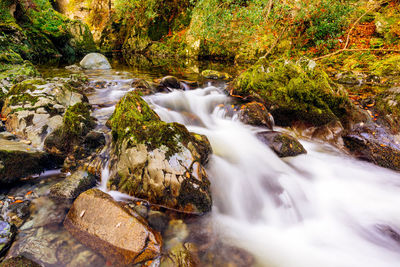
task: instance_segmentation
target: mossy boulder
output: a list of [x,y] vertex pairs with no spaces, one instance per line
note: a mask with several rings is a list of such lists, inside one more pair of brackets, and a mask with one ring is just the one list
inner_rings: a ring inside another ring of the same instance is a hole
[[[5,97],[4,105],[2,109],[2,115],[6,119],[6,126],[8,131],[13,132],[19,137],[31,141],[33,146],[37,147],[41,147],[45,138],[54,131],[62,126],[64,114],[68,107],[80,103],[87,101],[86,97],[80,92],[85,83],[74,78],[67,78],[48,80],[37,78],[25,80],[12,86]],[[68,122],[72,125],[70,130],[72,134],[78,134],[76,125],[72,122]]]
[[335,120],[343,119],[347,114],[347,110],[353,108],[345,92],[341,90],[334,84],[326,73],[317,66],[314,61],[306,60],[301,60],[297,62],[288,61],[283,59],[272,62],[267,62],[265,58],[261,60],[239,76],[228,88],[231,95],[243,98],[256,100],[265,103],[273,116],[277,125],[282,126],[288,126],[297,121],[305,122],[316,126],[323,125]]
[[92,34],[88,26],[82,22],[78,20],[73,20],[68,23],[67,30],[71,36],[71,38],[69,41],[69,45],[75,50],[76,54],[81,55],[87,54],[87,53],[96,51],[97,49],[95,42],[94,42]]
[[213,70],[205,70],[201,72],[201,74],[204,78],[209,79],[217,79],[228,80],[232,77],[230,75],[226,73]]
[[373,110],[378,114],[377,121],[382,124],[388,127],[393,134],[397,134],[400,130],[400,87],[392,87],[381,92],[376,95],[371,101],[373,106]]
[[55,184],[50,187],[50,197],[57,199],[66,200],[72,200],[79,196],[80,194],[96,185],[96,178],[92,175],[84,171],[77,171],[72,174],[68,176],[63,180]]
[[86,136],[89,132],[96,125],[93,119],[90,115],[90,110],[91,108],[89,104],[80,102],[68,107],[63,117],[63,122],[61,126],[45,139],[44,143],[45,149],[51,153],[61,155],[66,155],[70,153],[74,150],[74,146],[81,145],[84,141]]
[[116,190],[146,199],[152,203],[187,212],[200,213],[210,211],[211,203],[210,184],[203,166],[208,161],[208,155],[212,152],[206,137],[190,133],[185,126],[175,123],[168,123],[161,121],[159,117],[136,92],[130,92],[121,99],[108,123],[112,127],[113,147],[111,162],[111,176],[109,187]]

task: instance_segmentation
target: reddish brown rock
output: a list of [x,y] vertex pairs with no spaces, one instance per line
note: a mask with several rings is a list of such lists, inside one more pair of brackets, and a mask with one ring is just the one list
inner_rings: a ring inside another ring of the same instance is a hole
[[65,228],[76,238],[81,242],[96,251],[100,253],[115,266],[125,266],[134,264],[153,259],[160,254],[162,243],[160,235],[152,231],[134,212],[124,208],[109,195],[97,189],[90,189],[79,196],[73,204],[64,222]]

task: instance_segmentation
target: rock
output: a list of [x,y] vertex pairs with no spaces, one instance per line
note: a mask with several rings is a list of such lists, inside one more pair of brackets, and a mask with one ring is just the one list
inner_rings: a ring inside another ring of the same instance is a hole
[[274,131],[265,131],[257,133],[257,137],[264,143],[270,147],[279,157],[289,157],[307,153],[307,152],[298,140],[287,134],[282,133]]
[[26,255],[34,261],[43,266],[60,266],[73,267],[96,266],[105,266],[105,262],[103,258],[81,244],[77,241],[64,229],[54,227],[42,227],[25,230],[20,233],[24,238],[16,240],[13,244],[8,253],[9,256]]
[[170,250],[166,256],[161,259],[160,267],[193,267],[200,266],[200,261],[197,254],[197,250],[195,245],[191,243],[187,243],[183,244],[178,244],[172,248]]
[[16,256],[18,257],[13,257],[6,260],[0,263],[0,267],[41,267],[41,265],[23,256]]
[[272,130],[274,125],[274,121],[272,116],[268,111],[263,104],[255,102],[251,102],[241,106],[238,116],[239,120],[246,124],[248,124],[256,126],[263,126],[268,128]]
[[399,171],[400,169],[400,147],[391,134],[387,133],[385,129],[378,127],[367,125],[360,125],[342,136],[345,145],[353,155],[361,159],[372,162],[377,165],[387,168]]
[[53,163],[51,161],[51,157],[46,153],[38,150],[32,147],[17,141],[8,140],[0,139],[0,183],[12,183],[17,181],[30,175],[39,174],[44,171],[46,167],[50,167]]
[[60,182],[55,184],[51,186],[50,191],[50,197],[58,199],[72,200],[79,196],[78,195],[87,190],[95,186],[97,181],[94,176],[84,171],[77,171],[72,174]]
[[[90,106],[86,103],[81,103],[81,102],[69,107],[64,114],[62,125],[53,132],[46,138],[44,142],[44,146],[45,150],[52,154],[62,156],[66,156],[71,153],[74,152],[75,146],[79,146],[87,140],[89,141],[91,137],[95,137],[95,135],[98,135],[94,133],[87,139],[84,138],[95,125],[94,119],[90,116]],[[88,145],[90,146],[95,144],[89,142]],[[100,138],[97,142],[101,142],[101,137],[97,137]],[[78,150],[83,147],[77,147]]]
[[6,253],[14,239],[16,233],[16,229],[15,226],[12,225],[7,222],[0,220],[0,257],[4,256],[5,252]]
[[143,79],[134,79],[132,82],[131,86],[136,89],[134,90],[144,95],[149,95],[157,92],[158,91],[145,80]]
[[172,76],[166,76],[161,79],[160,84],[161,86],[166,87],[170,89],[182,89],[182,87],[179,80],[176,77]]
[[111,69],[111,66],[107,59],[104,55],[97,53],[90,53],[84,57],[80,63],[80,66],[85,69],[93,69],[91,70],[98,69]]
[[65,69],[73,71],[79,71],[83,70],[83,68],[75,64],[67,66],[66,65]]
[[71,38],[69,41],[69,45],[74,49],[76,54],[81,55],[86,54],[84,53],[92,52],[97,50],[96,47],[92,34],[88,26],[81,21],[79,20],[73,20],[65,24],[67,30],[71,36]]
[[348,72],[338,74],[336,78],[337,78],[337,82],[341,84],[350,85],[357,85],[361,83],[362,79],[360,79],[357,75],[350,71]]
[[21,227],[21,226],[29,216],[30,214],[30,201],[26,200],[25,201],[19,200],[20,201],[15,200],[15,202],[12,202],[8,207],[8,208],[5,213],[8,218],[8,221],[13,224],[17,227]]
[[335,85],[326,73],[311,60],[302,59],[297,62],[293,62],[281,59],[273,62],[269,62],[264,59],[260,59],[256,64],[244,72],[229,85],[227,89],[232,96],[247,99],[252,99],[265,104],[275,120],[275,124],[279,126],[291,126],[297,122],[304,122],[312,126],[320,126],[336,120],[346,120],[349,112],[356,108],[351,103],[347,95],[346,91]]
[[209,79],[217,79],[228,80],[232,77],[228,74],[226,73],[213,70],[205,70],[201,72],[201,74],[204,78]]
[[400,55],[389,55],[380,60],[377,61],[372,64],[371,69],[374,75],[381,76],[396,76],[400,74]]
[[6,126],[8,131],[14,133],[19,137],[23,139],[29,139],[34,147],[42,147],[45,138],[55,130],[62,126],[64,112],[68,106],[87,101],[87,98],[82,94],[78,92],[77,87],[84,86],[84,83],[70,78],[60,78],[51,80],[37,79],[30,79],[16,84],[10,89],[1,112],[2,116],[6,118]]
[[209,267],[215,266],[228,267],[246,267],[255,265],[255,259],[250,253],[243,249],[233,246],[225,244],[221,242],[218,242],[208,251],[201,257],[202,266]]
[[109,188],[145,199],[152,203],[187,212],[200,213],[210,211],[211,203],[210,184],[203,166],[211,149],[205,136],[190,134],[184,126],[177,123],[166,123],[160,120],[158,116],[136,92],[130,92],[121,99],[109,121],[112,130],[113,140],[110,163],[110,177]]
[[82,194],[75,200],[64,222],[65,228],[76,238],[86,245],[99,252],[106,258],[116,266],[124,266],[130,264],[134,264],[153,259],[159,255],[161,251],[161,237],[137,218],[133,212],[125,209],[116,202],[108,195],[97,189],[90,189]]
[[85,137],[84,143],[86,147],[87,147],[90,149],[96,149],[105,145],[106,143],[105,135],[101,132],[95,131],[90,131]]
[[147,221],[148,221],[150,227],[155,230],[161,233],[163,233],[166,229],[168,225],[169,221],[169,219],[164,213],[156,211],[150,211],[147,217]]

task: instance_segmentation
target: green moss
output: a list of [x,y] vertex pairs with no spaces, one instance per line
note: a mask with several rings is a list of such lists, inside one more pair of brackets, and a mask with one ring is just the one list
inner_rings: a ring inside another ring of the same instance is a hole
[[69,106],[64,115],[63,122],[63,135],[69,139],[78,138],[82,137],[88,133],[90,129],[92,129],[94,124],[93,120],[90,115],[90,106],[85,103],[78,103],[70,107]]
[[399,75],[400,73],[400,55],[393,55],[395,56],[390,56],[383,59],[379,61],[373,62],[372,62],[370,67],[374,74],[378,75],[379,76],[384,76]]
[[11,95],[17,95],[22,94],[29,91],[30,92],[32,92],[36,90],[37,89],[36,85],[43,85],[47,83],[42,79],[29,79],[21,82],[12,86],[8,94]]
[[181,150],[179,143],[186,144],[191,138],[190,134],[184,126],[177,123],[168,123],[161,121],[158,116],[136,92],[129,92],[123,97],[117,105],[115,111],[110,119],[110,123],[112,130],[113,139],[117,143],[127,139],[133,144],[142,143],[146,144],[150,149],[154,149],[158,148],[163,149],[167,149],[167,156],[170,156]]
[[286,126],[290,125],[293,121],[302,121],[310,123],[314,125],[322,125],[334,120],[343,115],[345,106],[350,104],[345,94],[338,92],[326,73],[316,66],[313,61],[306,61],[295,63],[283,60],[279,60],[269,63],[262,60],[238,77],[233,84],[233,94],[245,97],[249,96],[257,98],[266,103],[275,119],[278,125]]

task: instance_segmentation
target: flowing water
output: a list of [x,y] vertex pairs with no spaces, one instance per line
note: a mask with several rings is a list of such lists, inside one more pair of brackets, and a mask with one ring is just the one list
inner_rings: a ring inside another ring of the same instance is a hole
[[[249,251],[256,257],[258,266],[300,267],[392,267],[400,265],[400,214],[397,206],[400,202],[400,175],[395,172],[353,159],[335,148],[322,143],[300,140],[309,154],[284,159],[279,158],[265,145],[256,138],[256,133],[265,129],[245,125],[238,121],[234,115],[226,113],[223,107],[231,104],[223,89],[224,85],[215,86],[211,83],[195,90],[175,91],[144,97],[164,121],[183,123],[191,131],[206,135],[210,140],[213,150],[213,154],[206,168],[211,181],[214,205],[211,217],[220,235],[226,240]],[[89,95],[89,99],[95,108],[94,114],[102,126],[112,113],[117,102],[127,91],[133,90],[130,86],[132,75],[125,72],[120,73],[105,71],[87,73],[94,84],[98,80],[106,80],[108,84]],[[102,187],[105,191],[105,180],[108,176],[106,168],[103,173]]]

